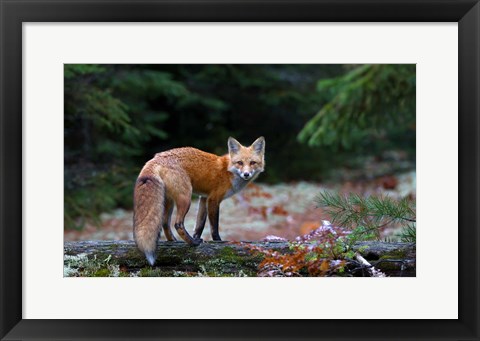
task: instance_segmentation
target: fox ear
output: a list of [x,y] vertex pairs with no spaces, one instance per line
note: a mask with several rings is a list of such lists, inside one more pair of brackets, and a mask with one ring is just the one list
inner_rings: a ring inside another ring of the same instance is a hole
[[255,152],[260,154],[264,154],[265,148],[265,139],[262,135],[262,137],[260,137],[256,140],[253,143],[251,147],[252,147]]
[[228,150],[230,154],[235,154],[239,152],[242,145],[235,139],[231,137],[229,137],[228,142]]

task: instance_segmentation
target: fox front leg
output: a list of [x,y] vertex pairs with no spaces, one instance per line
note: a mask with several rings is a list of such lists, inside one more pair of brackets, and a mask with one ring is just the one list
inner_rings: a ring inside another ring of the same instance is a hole
[[219,208],[220,202],[215,198],[209,198],[207,204],[208,216],[210,224],[211,230],[211,235],[213,240],[216,241],[221,241],[221,239],[219,235]]
[[200,197],[198,208],[196,223],[193,238],[196,239],[200,239],[205,226],[207,215],[207,201],[206,197]]

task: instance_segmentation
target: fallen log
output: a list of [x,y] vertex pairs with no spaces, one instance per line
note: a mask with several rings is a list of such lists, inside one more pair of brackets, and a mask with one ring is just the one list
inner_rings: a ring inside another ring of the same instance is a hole
[[[197,247],[191,247],[183,242],[159,242],[158,246],[156,263],[154,267],[148,266],[144,256],[136,247],[133,241],[110,241],[97,240],[91,241],[64,242],[64,276],[153,276],[157,277],[172,276],[256,276],[263,255],[252,251],[252,246],[284,253],[292,252],[288,242],[205,242]],[[415,265],[416,249],[414,243],[358,242],[351,248],[366,259],[369,263],[389,276],[401,276],[410,277],[415,276]],[[350,274],[356,276],[365,275],[367,267],[363,265],[356,266],[353,262],[350,267]]]

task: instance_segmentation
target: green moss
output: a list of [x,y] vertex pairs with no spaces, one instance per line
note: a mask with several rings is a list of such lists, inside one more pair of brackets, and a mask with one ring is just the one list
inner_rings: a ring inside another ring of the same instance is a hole
[[236,259],[239,257],[237,253],[233,247],[226,246],[220,250],[220,256],[225,259]]
[[132,274],[134,273],[131,273],[123,271],[119,271],[119,273],[118,277],[132,277]]
[[173,272],[171,271],[165,270],[158,267],[144,267],[139,271],[138,276],[141,277],[169,277],[173,276]]
[[219,258],[229,262],[245,265],[252,265],[256,266],[264,257],[260,254],[242,254],[238,252],[238,251],[231,247],[225,247],[220,251]]
[[111,274],[109,269],[103,268],[104,269],[100,269],[94,272],[92,277],[109,277],[110,275]]
[[391,251],[387,254],[386,254],[381,257],[380,256],[380,260],[387,259],[403,259],[407,258],[407,250],[403,249],[397,249]]
[[138,274],[139,277],[154,277],[155,273],[155,269],[150,267],[145,267],[141,269]]
[[382,271],[386,272],[399,270],[401,267],[401,263],[393,262],[381,262],[377,264],[374,266]]
[[148,265],[146,264],[148,264],[145,257],[140,251],[135,248],[131,248],[133,249],[128,250],[122,258],[125,260],[125,265],[128,267],[137,267],[142,264]]
[[363,253],[364,252],[368,249],[370,248],[366,245],[359,247],[358,250],[359,253]]
[[249,255],[242,255],[233,247],[226,246],[220,250],[215,258],[209,258],[205,260],[197,260],[196,264],[200,264],[199,276],[220,277],[237,277],[256,276],[257,267],[259,262],[258,257]]

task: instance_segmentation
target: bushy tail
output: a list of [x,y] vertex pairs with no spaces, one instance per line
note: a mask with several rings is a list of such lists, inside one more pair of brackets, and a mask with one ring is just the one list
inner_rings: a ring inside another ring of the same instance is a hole
[[165,195],[165,186],[160,176],[153,174],[143,174],[141,173],[136,182],[134,190],[134,204],[133,231],[135,242],[140,251],[144,252],[149,263],[153,266],[155,262],[157,243],[160,233],[164,209]]

